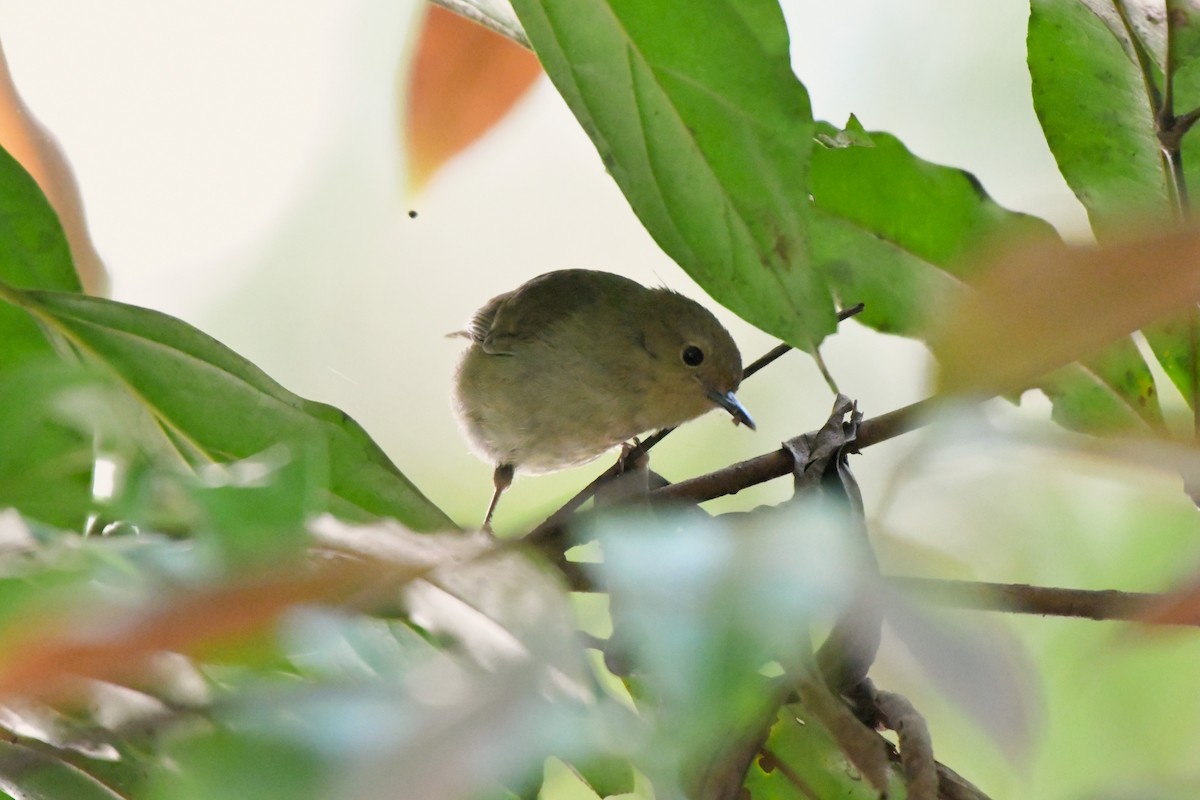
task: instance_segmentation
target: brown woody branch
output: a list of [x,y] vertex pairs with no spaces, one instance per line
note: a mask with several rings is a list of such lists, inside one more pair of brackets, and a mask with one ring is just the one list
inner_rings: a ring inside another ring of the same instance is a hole
[[[1147,615],[1175,600],[1175,595],[1107,590],[1089,590],[1034,586],[1025,584],[1009,584],[910,577],[890,576],[884,579],[894,587],[910,591],[927,602],[951,608],[1102,620],[1150,621]],[[1200,626],[1200,620],[1172,619],[1155,624]]]

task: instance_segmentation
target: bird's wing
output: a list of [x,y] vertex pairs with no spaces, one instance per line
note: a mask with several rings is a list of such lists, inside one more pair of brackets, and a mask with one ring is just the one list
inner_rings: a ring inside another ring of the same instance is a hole
[[507,292],[493,298],[478,310],[468,323],[465,333],[472,341],[486,345],[493,329],[494,323],[498,312],[503,305],[515,292]]
[[544,274],[528,282],[514,291],[495,297],[479,310],[469,324],[468,331],[473,340],[480,343],[485,351],[492,354],[511,355],[514,346],[541,338],[548,330],[592,304],[603,295],[615,300],[619,294],[636,295],[643,287],[628,279],[611,274],[578,270],[568,270]]

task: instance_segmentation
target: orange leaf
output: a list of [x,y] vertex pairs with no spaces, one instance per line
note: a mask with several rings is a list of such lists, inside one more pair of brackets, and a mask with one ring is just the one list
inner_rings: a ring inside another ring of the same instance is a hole
[[1022,390],[1044,374],[1102,350],[1107,345],[1155,321],[1200,303],[1200,229],[1190,228],[1157,233],[1102,246],[1069,247],[1057,242],[1008,249],[1000,254],[946,317],[945,324],[930,342],[941,366],[940,386],[947,393],[990,395]]
[[190,592],[181,592],[161,598],[154,611],[121,613],[110,611],[88,626],[86,634],[77,631],[82,621],[78,616],[30,619],[23,632],[15,632],[6,640],[0,660],[0,695],[51,696],[69,692],[80,677],[119,682],[144,670],[150,657],[164,650],[198,656],[216,646],[244,640],[270,630],[284,614],[300,605],[350,602],[374,591],[390,591],[428,573],[432,567],[355,561],[336,562],[295,574],[271,575]]
[[409,164],[409,184],[414,191],[422,188],[442,165],[482,136],[506,114],[540,74],[540,63],[532,53],[504,37],[441,7],[431,5],[427,7],[408,84],[406,142]]
[[57,141],[36,119],[22,100],[12,79],[2,50],[0,50],[0,143],[32,176],[57,214],[65,232],[76,270],[86,291],[93,294],[105,294],[107,289],[107,272],[93,244],[87,227],[83,205],[73,173]]

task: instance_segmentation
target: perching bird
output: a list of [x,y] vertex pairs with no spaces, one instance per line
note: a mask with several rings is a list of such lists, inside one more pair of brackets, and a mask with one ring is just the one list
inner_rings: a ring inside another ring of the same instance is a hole
[[499,498],[511,482],[515,470],[537,474],[584,463],[648,430],[677,426],[718,406],[752,429],[755,425],[734,394],[742,378],[741,356],[729,333],[710,312],[689,298],[665,288],[649,289],[625,277],[592,270],[564,270],[547,273],[489,301],[473,316],[464,334],[472,341],[457,367],[455,406],[470,442],[483,457],[495,464],[495,490],[483,524],[487,529]]

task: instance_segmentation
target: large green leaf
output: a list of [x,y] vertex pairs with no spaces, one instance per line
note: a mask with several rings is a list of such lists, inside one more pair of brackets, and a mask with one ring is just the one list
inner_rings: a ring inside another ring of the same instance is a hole
[[544,67],[599,151],[601,158],[651,235],[709,294],[752,323],[798,346],[810,348],[834,328],[833,306],[822,276],[812,268],[808,220],[813,215],[807,185],[813,126],[807,93],[791,71],[787,30],[774,0],[718,0],[694,4],[654,0],[518,0],[513,4]]
[[[0,280],[20,288],[80,292],[82,287],[74,268],[66,238],[58,218],[34,180],[8,152],[0,148]],[[12,307],[0,306],[0,371],[20,362],[50,352],[49,342],[29,316]]]
[[1154,105],[1150,92],[1157,77],[1141,70],[1131,40],[1111,6],[1103,19],[1081,0],[1032,0],[1027,42],[1034,106],[1048,143],[1067,182],[1083,204],[1098,232],[1127,222],[1131,212],[1154,213],[1167,210],[1170,198],[1169,170],[1161,155],[1156,130]]
[[853,118],[843,132],[826,123],[818,123],[818,143],[812,157],[811,190],[819,215],[814,230],[813,247],[820,265],[845,306],[864,301],[866,308],[857,319],[881,331],[920,336],[925,332],[929,313],[940,306],[940,300],[981,264],[968,256],[983,243],[1007,239],[1055,236],[1052,226],[1040,219],[1007,210],[991,199],[971,173],[919,159],[891,134],[863,131]]
[[111,301],[63,293],[24,292],[0,284],[0,297],[28,312],[91,359],[107,367],[144,406],[188,460],[225,462],[253,456],[279,443],[302,446],[317,441],[328,454],[330,492],[345,504],[344,510],[396,518],[413,529],[423,531],[452,528],[454,524],[404,476],[360,426],[339,409],[293,395],[252,364],[202,332],[168,315]]
[[[1200,15],[1186,3],[1169,0],[1169,14],[1148,4],[1116,4],[1091,0],[1032,0],[1028,34],[1028,64],[1032,80],[1034,105],[1048,143],[1066,180],[1085,207],[1097,236],[1103,240],[1139,219],[1168,222],[1177,218],[1200,179],[1200,137],[1193,131],[1182,138],[1181,198],[1174,195],[1171,163],[1164,157],[1159,132],[1162,117],[1186,113],[1200,104]],[[1195,405],[1200,319],[1195,313],[1144,330],[1155,357],[1189,404]],[[1167,95],[1169,73],[1171,92]]]

